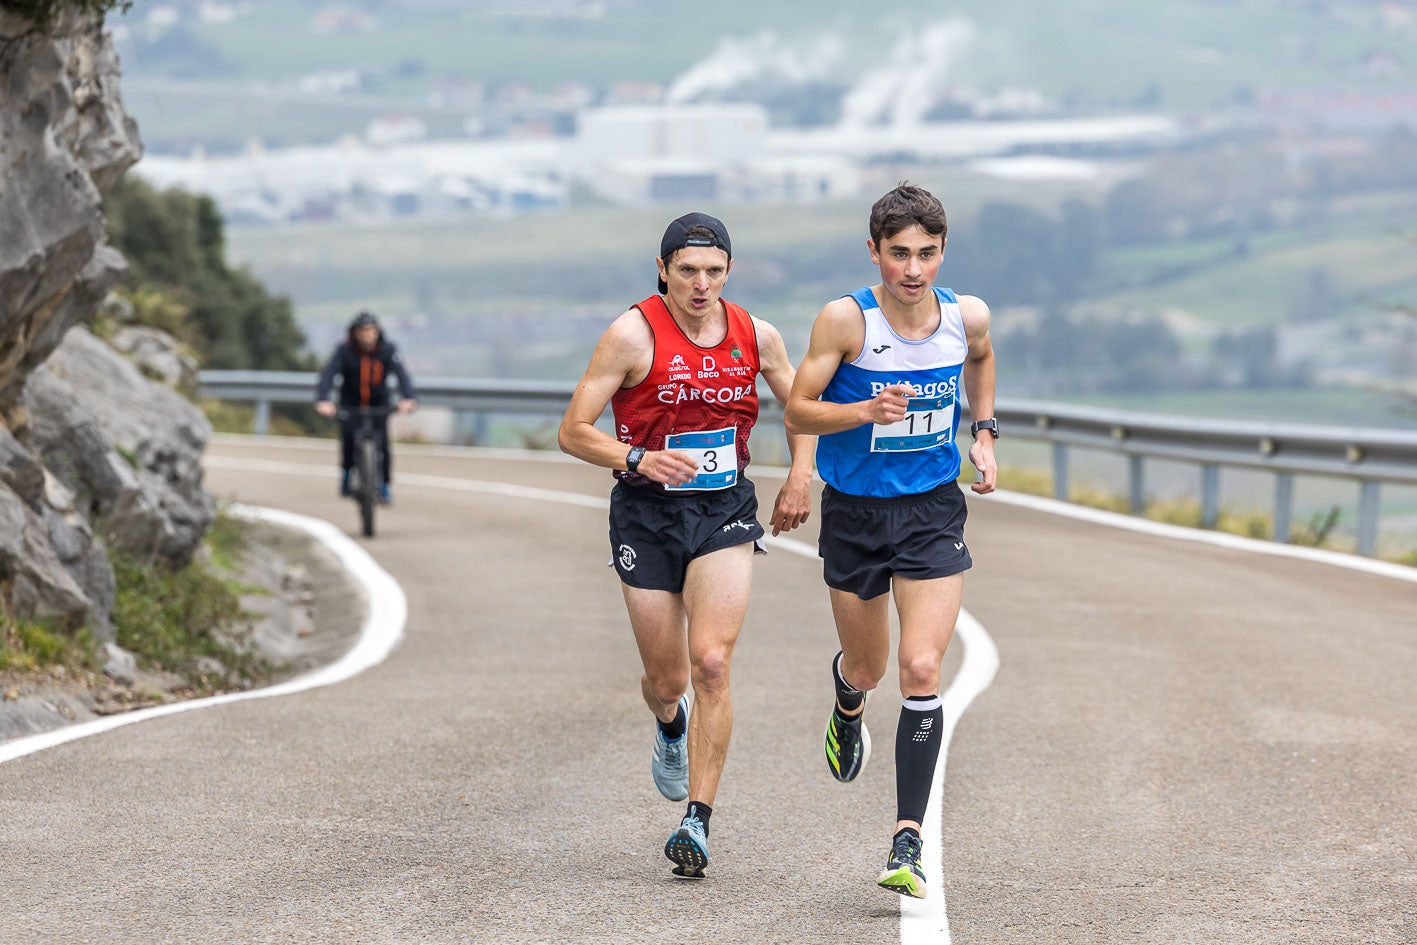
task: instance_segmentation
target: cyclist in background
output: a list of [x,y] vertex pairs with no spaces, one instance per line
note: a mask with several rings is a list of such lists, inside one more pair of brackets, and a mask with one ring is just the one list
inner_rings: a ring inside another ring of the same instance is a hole
[[[400,397],[397,407],[399,413],[410,413],[418,406],[413,383],[394,344],[385,337],[375,316],[367,311],[362,311],[350,323],[346,339],[338,345],[321,373],[317,387],[315,411],[322,416],[334,418],[341,408],[386,407],[391,402],[388,381],[390,372],[397,377]],[[354,460],[354,441],[358,418],[348,414],[341,422],[341,455],[342,477],[340,495],[351,495],[351,470]],[[373,417],[382,461],[382,483],[379,499],[384,505],[391,502],[391,452],[387,429],[387,413]],[[340,379],[339,406],[331,399],[331,390],[337,375]]]

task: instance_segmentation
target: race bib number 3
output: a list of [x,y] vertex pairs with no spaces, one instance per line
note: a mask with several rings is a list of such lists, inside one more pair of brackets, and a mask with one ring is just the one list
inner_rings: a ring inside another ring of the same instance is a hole
[[920,397],[908,399],[905,418],[894,423],[872,425],[871,452],[909,452],[935,448],[952,443],[955,417],[955,402],[952,394],[941,397],[924,398]]
[[697,463],[699,471],[695,478],[686,484],[665,488],[676,491],[708,491],[728,488],[736,484],[737,478],[736,427],[731,426],[720,430],[674,434],[665,437],[665,449],[686,453]]

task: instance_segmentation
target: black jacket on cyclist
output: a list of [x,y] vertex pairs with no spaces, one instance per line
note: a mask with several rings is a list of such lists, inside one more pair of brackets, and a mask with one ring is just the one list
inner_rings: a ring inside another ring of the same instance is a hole
[[[316,401],[332,400],[331,392],[337,376],[340,384],[338,403],[345,408],[370,407],[387,407],[392,403],[388,383],[391,374],[397,379],[401,399],[417,400],[413,383],[394,344],[384,337],[381,328],[374,347],[366,352],[355,339],[355,332],[362,320],[357,318],[350,326],[347,338],[337,346],[320,375],[316,395]],[[341,421],[341,463],[344,471],[353,467],[355,433],[359,424],[359,418],[347,415]],[[382,462],[383,482],[391,483],[391,453],[387,432],[387,413],[372,418]]]
[[321,373],[317,389],[316,400],[333,400],[330,396],[336,376],[341,379],[338,403],[345,407],[372,406],[385,406],[390,403],[389,378],[392,373],[397,379],[401,398],[417,400],[413,383],[394,344],[385,338],[381,332],[373,350],[365,353],[354,339],[352,327],[349,337],[338,345]]

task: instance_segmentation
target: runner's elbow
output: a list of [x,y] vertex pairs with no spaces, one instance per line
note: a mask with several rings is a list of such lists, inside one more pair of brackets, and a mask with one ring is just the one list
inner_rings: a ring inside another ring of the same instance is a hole
[[784,414],[784,422],[787,432],[793,435],[809,435],[810,431],[803,428],[805,419],[802,415],[801,409],[790,401],[785,405]]
[[578,455],[575,450],[574,428],[575,424],[569,421],[563,421],[558,430],[558,447],[564,453],[574,456]]

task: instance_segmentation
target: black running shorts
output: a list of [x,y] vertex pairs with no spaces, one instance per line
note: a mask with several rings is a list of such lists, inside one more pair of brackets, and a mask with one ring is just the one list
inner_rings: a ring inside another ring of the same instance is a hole
[[853,593],[867,601],[889,591],[892,576],[923,580],[957,574],[973,566],[963,535],[967,514],[965,496],[953,480],[926,493],[888,498],[848,495],[825,485],[822,497],[819,553],[824,562],[824,579],[829,587]]
[[613,565],[623,583],[636,588],[682,592],[689,561],[715,551],[747,542],[761,543],[765,532],[756,517],[758,505],[753,483],[740,474],[737,484],[727,489],[674,495],[652,488],[627,486],[622,480],[613,488],[610,499],[609,532]]

